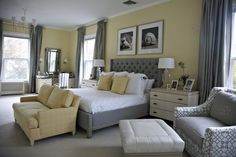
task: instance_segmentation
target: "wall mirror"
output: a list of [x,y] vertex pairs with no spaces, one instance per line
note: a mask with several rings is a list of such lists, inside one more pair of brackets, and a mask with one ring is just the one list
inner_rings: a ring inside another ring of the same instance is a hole
[[60,71],[60,59],[61,51],[60,49],[52,48],[46,48],[45,51],[45,72],[49,74],[58,74]]

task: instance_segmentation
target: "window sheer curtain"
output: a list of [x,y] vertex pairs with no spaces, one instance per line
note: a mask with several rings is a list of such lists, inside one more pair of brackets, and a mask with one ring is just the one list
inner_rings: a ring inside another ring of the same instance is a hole
[[80,27],[79,29],[78,27],[77,45],[76,58],[75,62],[76,66],[75,64],[76,69],[75,72],[75,77],[76,81],[75,83],[75,87],[79,87],[83,76],[83,61],[84,45],[85,29],[85,27]]
[[29,92],[34,93],[35,93],[36,83],[36,76],[39,69],[39,65],[41,49],[42,41],[43,31],[43,27],[41,26],[37,26],[34,28],[35,27],[31,25],[30,32],[30,65],[29,82]]
[[4,20],[0,19],[0,79],[1,81],[1,76],[2,64],[2,60],[3,48],[3,44],[2,46],[3,42],[3,21]]
[[232,19],[232,0],[203,0],[202,9],[202,17],[200,35],[199,63],[198,78],[198,86],[200,94],[200,103],[204,102],[208,96],[212,88],[216,86],[221,87],[225,85],[227,81],[229,74],[230,59],[231,41]]
[[[97,24],[97,28],[95,44],[94,49],[94,59],[105,59],[105,45],[106,29],[106,21],[105,19],[100,21]],[[96,72],[97,68],[95,67],[92,68],[92,73],[93,79],[97,79],[99,77]]]

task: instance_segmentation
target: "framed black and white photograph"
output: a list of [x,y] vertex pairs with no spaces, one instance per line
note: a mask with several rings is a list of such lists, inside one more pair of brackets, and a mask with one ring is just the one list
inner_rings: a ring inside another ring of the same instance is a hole
[[149,54],[158,53],[162,53],[163,41],[163,21],[159,21],[153,23],[141,25],[138,28],[138,54]]
[[178,80],[172,80],[171,86],[171,90],[177,90],[178,86]]
[[118,53],[116,54],[121,55],[135,55],[136,49],[136,27],[130,27],[128,28],[122,29],[118,31]]
[[195,79],[187,79],[183,89],[185,91],[191,92],[192,90],[193,85],[195,81]]

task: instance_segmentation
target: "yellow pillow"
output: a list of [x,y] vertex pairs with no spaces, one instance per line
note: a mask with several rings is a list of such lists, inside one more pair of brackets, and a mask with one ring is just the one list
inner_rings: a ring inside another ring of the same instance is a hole
[[68,90],[64,90],[57,87],[54,87],[54,88],[49,98],[48,97],[48,101],[46,105],[51,108],[57,108],[66,107],[70,107],[72,103],[73,99],[74,96],[72,92]]
[[110,91],[112,82],[112,75],[101,75],[99,78],[97,89],[99,90],[103,90]]
[[123,95],[125,92],[128,82],[129,78],[128,80],[128,77],[124,76],[117,76],[113,78],[113,81],[111,91],[112,92],[116,93],[121,94]]
[[45,84],[42,86],[41,86],[38,96],[37,100],[43,104],[46,105],[47,102],[49,97],[52,92],[54,88],[55,87]]

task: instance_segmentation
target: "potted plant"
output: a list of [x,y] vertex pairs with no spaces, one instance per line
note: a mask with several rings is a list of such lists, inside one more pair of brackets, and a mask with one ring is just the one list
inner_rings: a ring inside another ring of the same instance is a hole
[[182,74],[179,79],[179,81],[182,81],[183,83],[183,87],[185,85],[186,81],[189,77],[189,74],[185,74],[185,66],[184,62],[180,61],[182,62],[179,62],[178,64],[182,70],[183,73]]

